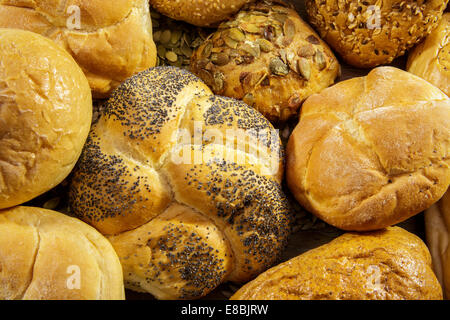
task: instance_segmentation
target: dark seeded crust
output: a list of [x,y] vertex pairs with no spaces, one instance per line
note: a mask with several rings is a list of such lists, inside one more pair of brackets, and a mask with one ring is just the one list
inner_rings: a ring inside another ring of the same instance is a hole
[[[122,262],[127,288],[149,292],[161,299],[191,299],[203,296],[225,280],[246,281],[268,268],[275,262],[286,243],[291,221],[288,205],[280,187],[283,151],[278,137],[274,138],[272,125],[256,111],[239,101],[213,95],[199,79],[186,71],[170,67],[159,67],[134,76],[117,89],[105,106],[104,114],[93,127],[71,184],[70,203],[74,214],[109,236]],[[251,139],[241,147],[228,145],[215,140],[199,145],[185,145],[173,134],[179,129],[193,137],[196,121],[201,122],[203,130],[214,129],[225,134],[228,129],[246,130],[254,129],[253,137],[263,137],[259,146]],[[178,163],[175,157],[183,146],[190,156],[200,149],[212,155],[211,159],[191,164]],[[246,163],[240,165],[224,156],[235,151]]]

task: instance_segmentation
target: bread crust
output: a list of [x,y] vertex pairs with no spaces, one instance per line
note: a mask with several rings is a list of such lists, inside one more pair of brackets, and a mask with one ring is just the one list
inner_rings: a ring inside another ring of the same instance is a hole
[[150,0],[151,6],[163,14],[177,20],[182,20],[194,25],[202,27],[206,27],[213,26],[231,17],[235,13],[244,5],[255,0],[229,0],[225,1],[217,0],[181,0],[177,1],[169,0]]
[[444,290],[444,296],[446,299],[450,299],[450,248],[449,244],[450,222],[450,191],[447,191],[440,201],[425,211],[425,226],[427,242],[432,256],[434,271]]
[[60,183],[68,176],[78,159],[89,132],[92,115],[92,100],[89,85],[83,72],[68,53],[53,42],[37,34],[26,31],[0,28],[0,209],[21,204],[49,190]]
[[[306,23],[301,19],[296,11],[281,2],[258,1],[257,3],[246,6],[231,20],[220,25],[218,30],[197,49],[191,59],[191,71],[202,79],[215,93],[239,99],[256,109],[272,122],[283,122],[297,116],[302,103],[310,95],[316,93],[333,84],[340,72],[339,63],[330,49]],[[220,57],[226,57],[226,61],[221,61]]]
[[[160,299],[192,299],[204,296],[222,282],[228,280],[239,282],[248,280],[273,264],[285,246],[290,230],[290,215],[287,202],[280,186],[283,169],[282,147],[278,135],[269,122],[256,111],[239,101],[214,95],[200,79],[186,71],[170,67],[158,67],[134,76],[119,87],[105,106],[105,112],[93,128],[72,180],[70,194],[70,205],[75,215],[94,226],[109,237],[119,255],[124,267],[124,277],[128,288],[151,293]],[[260,144],[251,138],[244,141],[227,134],[230,130],[251,130],[259,130]],[[205,134],[199,141],[191,138],[199,133]],[[208,137],[208,131],[216,134]]]
[[430,254],[425,244],[416,236],[398,227],[391,227],[384,230],[361,234],[353,233],[348,233],[341,236],[327,244],[312,250],[279,265],[265,272],[244,286],[232,296],[231,300],[389,300],[435,300],[442,299],[442,290],[432,270]]
[[80,221],[57,212],[40,208],[26,207],[16,207],[8,210],[0,210],[0,264],[2,268],[0,275],[0,300],[20,299],[27,300],[121,300],[125,299],[124,292],[122,270],[118,257],[110,243],[95,229]]
[[392,62],[395,58],[404,55],[406,50],[411,48],[427,36],[438,24],[449,0],[414,1],[392,0],[378,1],[374,0],[362,1],[337,1],[307,0],[306,5],[309,21],[316,29],[324,40],[349,64],[356,67],[369,68]]
[[[75,59],[87,76],[94,98],[105,98],[123,81],[134,74],[156,65],[156,47],[153,41],[149,5],[147,0],[137,0],[129,1],[125,0],[113,1],[96,0],[44,1],[22,1],[0,0],[0,27],[9,28],[17,28],[39,33],[53,40],[68,51]],[[72,28],[69,23],[74,12],[69,9],[76,5],[80,11],[80,25]]]
[[304,103],[299,123],[290,137],[287,149],[287,180],[289,188],[300,203],[323,220],[341,229],[355,231],[374,230],[398,223],[428,208],[444,194],[450,183],[450,100],[442,91],[425,81],[411,74],[392,67],[379,67],[370,72],[368,76],[344,81],[311,97]]
[[413,49],[408,57],[407,70],[412,73],[428,81],[438,87],[448,95],[450,95],[450,13],[445,13],[441,21],[436,29],[420,44]]

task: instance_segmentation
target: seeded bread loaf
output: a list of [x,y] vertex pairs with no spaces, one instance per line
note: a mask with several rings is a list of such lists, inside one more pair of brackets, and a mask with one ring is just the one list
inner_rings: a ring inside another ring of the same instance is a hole
[[231,20],[220,25],[218,30],[199,48],[195,51],[191,61],[191,70],[203,80],[215,93],[239,99],[261,112],[265,117],[274,122],[283,121],[296,116],[303,101],[310,95],[318,92],[332,84],[340,71],[340,66],[330,49],[300,17],[295,10],[276,1],[260,1],[245,7]]
[[117,255],[108,240],[92,227],[78,220],[54,211],[30,207],[16,207],[8,210],[0,210],[0,300],[22,299],[27,300],[121,300],[125,299],[123,282],[122,269]]
[[41,35],[21,30],[0,28],[0,209],[22,204],[44,193],[57,185],[68,176],[77,161],[90,129],[92,114],[92,99],[88,81],[80,68],[68,53],[53,42]]
[[212,26],[229,18],[241,8],[245,4],[255,0],[229,0],[225,1],[219,0],[179,0],[175,1],[171,0],[150,0],[150,4],[158,11],[176,20],[182,20],[194,25],[204,27]]
[[430,82],[442,90],[448,95],[450,95],[450,13],[445,13],[438,27],[420,44],[411,52],[408,58],[407,70],[412,73]]
[[384,230],[362,234],[348,233],[341,236],[329,243],[300,255],[265,272],[244,286],[233,295],[231,300],[435,300],[442,299],[442,290],[432,270],[430,254],[425,244],[416,236],[398,227],[391,227]]
[[438,24],[449,0],[387,0],[383,1],[375,0],[358,1],[340,0],[306,0],[306,7],[310,23],[314,26],[324,40],[349,64],[358,67],[369,68],[392,62],[396,57],[404,55],[406,50],[410,49],[428,35]]
[[283,169],[279,136],[267,120],[256,111],[239,101],[213,95],[206,85],[187,71],[171,67],[157,67],[132,77],[119,87],[105,106],[105,111],[92,130],[78,165],[74,172],[70,193],[70,203],[73,213],[108,236],[122,262],[126,286],[137,291],[146,291],[161,299],[190,299],[204,296],[224,281],[245,282],[272,265],[283,249],[289,233],[290,217],[287,203],[280,186]]
[[287,181],[290,189],[301,204],[326,222],[344,230],[360,231],[380,229],[400,222],[428,208],[442,197],[450,183],[450,99],[440,90],[424,80],[405,71],[391,67],[380,67],[371,71],[367,76],[344,81],[309,98],[303,105],[300,120],[289,139],[287,150]]
[[40,1],[28,0],[0,0],[0,27],[23,29],[41,34],[53,40],[67,50],[74,58],[86,74],[94,97],[99,98],[108,97],[111,91],[127,78],[156,64],[156,48],[152,38],[152,25],[150,16],[148,0],[70,0],[66,1],[58,0],[53,1],[47,0]]

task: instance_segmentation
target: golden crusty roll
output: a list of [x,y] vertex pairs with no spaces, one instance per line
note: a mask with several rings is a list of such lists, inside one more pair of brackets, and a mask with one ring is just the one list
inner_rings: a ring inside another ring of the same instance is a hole
[[37,34],[26,31],[0,28],[0,209],[14,206],[25,202],[49,190],[61,182],[71,171],[79,156],[90,129],[92,114],[92,100],[89,85],[83,72],[68,53],[51,41]]
[[434,271],[444,290],[444,295],[446,299],[450,299],[450,240],[449,236],[450,232],[450,191],[447,191],[440,201],[428,209],[425,214],[425,225],[427,242],[432,256]]
[[340,66],[330,49],[300,17],[295,10],[278,2],[260,1],[244,7],[233,19],[220,25],[219,30],[208,39],[194,53],[191,60],[191,70],[213,89],[214,93],[239,99],[258,110],[272,122],[284,121],[297,115],[302,102],[311,94],[316,93],[333,84],[340,71]]
[[31,300],[124,300],[124,291],[122,269],[117,255],[108,240],[92,227],[80,221],[57,212],[40,208],[26,207],[17,207],[0,211],[0,300],[22,299]]
[[344,81],[311,97],[304,103],[299,123],[291,135],[287,148],[287,180],[290,189],[300,203],[323,220],[341,229],[358,231],[373,230],[396,224],[428,208],[442,196],[450,184],[450,99],[440,90],[422,79],[407,72],[391,67],[379,67],[370,72],[367,76]]
[[150,0],[151,6],[163,14],[177,20],[182,20],[194,25],[204,27],[212,26],[231,17],[235,13],[245,4],[255,0],[229,0],[225,1],[219,0],[179,0],[175,1],[171,0]]
[[407,66],[408,71],[428,81],[436,86],[450,96],[450,13],[445,13],[437,28],[420,44],[409,54]]
[[43,0],[38,1],[30,0],[17,1],[13,0],[0,0],[0,27],[23,29],[39,33],[53,40],[67,50],[75,59],[87,76],[95,98],[103,98],[109,96],[110,92],[127,78],[156,64],[156,47],[153,41],[151,21],[148,0],[81,0],[57,1]]
[[437,25],[449,0],[387,0],[383,1],[375,0],[358,1],[344,0],[331,0],[327,1],[317,0],[306,0],[306,6],[309,20],[328,44],[348,63],[357,67],[369,68],[392,62],[395,58],[404,55],[406,50],[411,48],[429,34]]
[[347,233],[337,238],[329,243],[300,255],[265,272],[244,286],[231,297],[232,300],[433,300],[442,299],[442,290],[433,272],[430,254],[426,246],[420,238],[398,227],[391,227],[385,230],[359,234],[355,233]]
[[106,104],[104,113],[93,127],[78,165],[74,172],[70,190],[70,204],[75,215],[94,226],[104,234],[108,235],[122,262],[126,287],[136,290],[149,292],[159,299],[192,299],[205,295],[226,280],[240,282],[248,280],[272,265],[285,245],[290,227],[290,217],[287,203],[280,186],[283,169],[281,144],[277,132],[261,114],[237,100],[213,95],[206,85],[189,72],[171,67],[158,67],[136,75],[120,86]]

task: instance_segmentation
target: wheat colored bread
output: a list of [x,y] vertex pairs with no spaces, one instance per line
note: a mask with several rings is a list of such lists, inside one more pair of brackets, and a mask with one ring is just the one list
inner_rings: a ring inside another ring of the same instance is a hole
[[77,219],[71,218],[60,213],[40,208],[26,207],[17,207],[0,211],[0,300],[20,299],[29,300],[119,300],[124,299],[124,291],[122,269],[117,255],[108,240],[93,228]]
[[[10,0],[0,0],[0,27],[22,29],[38,33],[51,39],[64,48],[71,54],[86,74],[94,97],[99,98],[108,97],[112,90],[127,78],[156,64],[156,47],[153,41],[151,21],[148,0],[103,0],[35,1],[27,0],[18,2]],[[76,18],[79,11],[79,20]]]
[[433,267],[437,277],[441,284],[444,290],[444,295],[446,299],[450,299],[450,248],[449,244],[450,222],[450,191],[447,191],[445,195],[441,198],[439,202],[435,204],[426,211],[425,216],[425,226],[427,242],[433,259]]
[[92,99],[88,81],[80,68],[69,54],[50,40],[37,34],[26,31],[0,28],[0,209],[21,204],[53,188],[69,175],[79,156],[90,129],[92,114]]
[[[283,169],[281,144],[278,136],[269,122],[256,111],[239,101],[213,95],[206,85],[187,71],[169,67],[158,67],[136,75],[119,87],[105,106],[105,111],[93,128],[72,179],[70,194],[70,205],[75,214],[107,235],[117,251],[123,265],[126,286],[134,290],[149,292],[159,299],[193,299],[205,295],[226,280],[241,282],[252,278],[275,262],[285,245],[290,229],[290,216],[286,200],[280,186]],[[253,138],[245,142],[227,134],[227,130],[252,130],[259,131],[259,144]],[[192,140],[193,135],[204,134],[199,140]],[[215,132],[214,136],[207,137],[208,132]],[[195,160],[199,153],[205,157]],[[227,138],[222,141],[220,135]]]
[[445,13],[437,28],[420,44],[413,49],[408,57],[407,70],[412,73],[428,81],[438,87],[448,95],[450,95],[450,13]]
[[425,81],[407,72],[391,67],[381,67],[373,70],[365,77],[347,80],[310,97],[303,105],[300,120],[290,137],[287,149],[287,181],[290,189],[301,204],[326,222],[345,230],[361,231],[380,229],[400,222],[428,208],[442,197],[450,183],[450,100],[442,91]]
[[194,25],[204,27],[213,26],[229,18],[235,13],[244,5],[255,0],[229,0],[225,1],[217,0],[179,0],[175,1],[171,0],[150,0],[151,6],[163,14],[177,20],[182,20]]
[[246,284],[231,297],[232,300],[435,300],[442,299],[442,290],[432,270],[430,254],[426,246],[420,238],[398,227],[391,227],[384,230],[367,233],[347,233],[337,238],[329,243],[300,255],[265,272],[252,281]]

